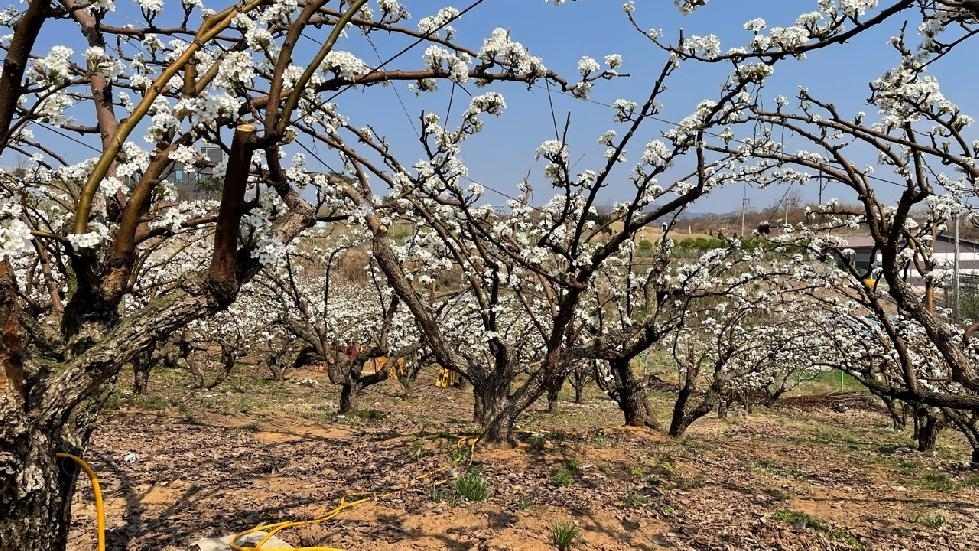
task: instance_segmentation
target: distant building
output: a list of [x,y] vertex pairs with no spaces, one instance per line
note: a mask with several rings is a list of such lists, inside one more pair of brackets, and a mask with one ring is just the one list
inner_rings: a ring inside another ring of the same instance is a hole
[[[874,239],[869,236],[854,236],[846,238],[847,247],[854,250],[854,264],[861,269],[867,269],[872,262],[880,263],[881,256],[879,251],[874,253]],[[960,276],[974,276],[979,277],[979,242],[959,238],[959,270]],[[948,265],[947,271],[953,270],[955,259],[955,237],[940,233],[934,240],[933,246],[935,263]],[[919,283],[913,268],[908,275],[908,280],[913,283]],[[940,272],[945,270],[935,269]],[[874,259],[870,256],[874,254]]]
[[192,167],[187,167],[182,163],[175,163],[170,178],[173,183],[181,200],[199,200],[210,199],[215,200],[220,199],[221,181],[214,177],[213,169],[224,160],[223,150],[217,146],[206,146],[202,149],[203,157]]

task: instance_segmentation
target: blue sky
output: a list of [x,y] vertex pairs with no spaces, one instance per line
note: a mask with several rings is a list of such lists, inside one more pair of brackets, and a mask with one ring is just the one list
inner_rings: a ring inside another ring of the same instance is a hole
[[[509,108],[501,118],[488,120],[485,132],[467,142],[463,154],[475,179],[506,194],[512,194],[516,183],[529,173],[536,186],[535,202],[542,202],[548,194],[539,175],[542,164],[534,159],[534,151],[542,141],[554,137],[549,101],[553,101],[559,122],[571,115],[570,141],[576,170],[600,167],[602,147],[595,144],[596,137],[613,125],[608,104],[621,97],[642,103],[665,57],[630,25],[621,9],[622,1],[580,0],[558,7],[540,0],[487,0],[455,25],[460,41],[475,50],[495,27],[509,29],[512,38],[523,43],[550,68],[575,79],[578,59],[585,54],[600,60],[605,54],[618,53],[625,59],[621,70],[630,76],[596,84],[589,103],[553,91],[549,96],[543,86],[502,85],[496,88],[504,92]],[[867,82],[898,61],[896,53],[887,44],[889,35],[896,33],[901,21],[894,20],[849,42],[846,46],[810,53],[806,60],[781,62],[766,88],[769,98],[780,92],[790,97],[802,84],[816,95],[834,102],[844,112],[866,111]],[[661,28],[666,39],[675,39],[680,28],[687,34],[718,34],[723,49],[746,44],[752,34],[743,27],[743,22],[761,16],[771,26],[791,24],[800,12],[816,10],[816,0],[714,0],[690,16],[681,15],[671,0],[638,0],[636,14],[644,28]],[[451,86],[443,84],[438,94],[415,97],[404,85],[347,90],[335,100],[357,126],[373,124],[409,166],[421,156],[415,128],[422,109],[445,113]],[[702,99],[716,96],[729,67],[690,63],[676,72],[664,97],[663,119],[680,120]],[[962,47],[956,55],[933,68],[942,79],[944,92],[968,112],[977,112],[974,90],[979,89],[979,72],[954,70],[971,61]],[[699,211],[727,212],[740,207],[742,188],[717,190],[693,209]],[[354,50],[369,66],[379,62],[378,55],[352,32],[350,41],[342,41],[337,48]],[[753,208],[763,208],[776,202],[785,189],[749,191]],[[373,41],[382,60],[400,49],[406,42],[376,35]],[[414,20],[437,11],[442,2],[407,0]],[[390,67],[410,69],[419,67],[424,44],[407,53]],[[115,17],[136,24],[139,16],[130,0],[119,0]],[[482,91],[470,85],[465,92],[457,89],[452,113],[459,114],[468,101],[467,93],[478,94]],[[646,138],[666,129],[667,124],[656,122],[645,127],[646,134],[630,148],[637,156]],[[39,43],[48,48],[65,30],[63,23],[57,32],[45,28]],[[624,198],[626,182],[612,184],[603,202]],[[63,148],[77,160],[93,152],[66,141]],[[805,200],[816,198],[815,185],[802,192]],[[825,196],[846,199],[843,190],[829,190]],[[486,199],[497,204],[505,199],[490,192]],[[84,51],[71,28],[76,52]],[[227,3],[204,0],[207,5],[221,8]]]
[[[643,102],[665,56],[630,26],[618,3],[604,0],[581,0],[556,7],[541,0],[489,0],[455,27],[473,47],[496,26],[505,28],[551,68],[574,78],[578,59],[585,54],[600,60],[607,53],[622,53],[624,60],[623,71],[631,76],[597,84],[589,103],[551,92],[559,122],[570,113],[572,122],[571,143],[577,170],[600,167],[602,148],[594,143],[599,133],[613,126],[607,105],[619,97]],[[851,41],[843,47],[810,53],[805,61],[782,61],[765,90],[769,99],[780,93],[791,97],[801,85],[838,106],[843,113],[872,112],[865,103],[869,93],[867,83],[898,62],[897,54],[888,44],[889,37],[896,33],[901,21],[896,19]],[[464,156],[476,179],[507,194],[530,171],[536,186],[535,201],[540,202],[547,194],[538,175],[542,164],[533,160],[533,152],[542,141],[553,137],[548,95],[540,86],[529,92],[523,86],[504,86],[509,108],[501,120],[490,120],[484,133],[466,145]],[[639,0],[636,15],[644,27],[662,28],[665,38],[675,38],[681,27],[687,35],[717,33],[724,49],[745,44],[752,35],[742,27],[745,21],[760,16],[771,26],[792,24],[799,13],[816,10],[816,1],[744,0],[715,0],[691,15],[681,15],[671,0]],[[664,101],[663,119],[680,120],[702,99],[715,97],[729,67],[690,63],[675,73]],[[393,143],[404,145],[406,158],[411,159],[414,133],[392,88],[376,91],[388,97],[387,103],[373,94],[349,93],[342,100],[353,118],[363,111],[364,122],[383,113]],[[933,68],[942,77],[943,91],[968,112],[976,112],[972,91],[979,87],[977,73],[953,70],[964,60],[964,47],[956,55]],[[742,187],[717,190],[693,209],[699,211],[725,212],[740,208]],[[415,119],[421,105],[431,109],[445,105],[444,96],[422,99],[421,104],[401,87],[400,98]],[[785,188],[748,191],[752,207],[763,208],[776,202],[785,192]],[[605,202],[623,198],[627,191],[611,184]],[[804,200],[815,200],[817,192],[815,184],[800,191]],[[847,199],[847,189],[830,189],[823,196]],[[650,135],[662,131],[667,125],[655,122],[646,128]],[[638,140],[630,149],[637,154],[645,140]],[[487,198],[495,203],[504,199],[490,193]],[[415,61],[421,54],[413,52],[405,59]],[[422,15],[418,7],[411,7],[414,16]],[[870,155],[863,163],[873,164]]]

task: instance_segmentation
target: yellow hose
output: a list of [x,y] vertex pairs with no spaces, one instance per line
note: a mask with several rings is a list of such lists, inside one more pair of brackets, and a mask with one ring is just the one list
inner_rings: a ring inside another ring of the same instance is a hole
[[[263,546],[276,533],[287,528],[321,523],[335,518],[343,511],[357,506],[366,502],[387,496],[398,490],[394,490],[375,497],[368,497],[347,503],[346,498],[342,498],[337,506],[329,512],[309,520],[293,521],[284,521],[276,523],[261,524],[233,536],[228,545],[234,551],[261,551]],[[472,464],[475,453],[475,447],[478,441],[478,437],[461,437],[455,446],[457,450],[464,446],[469,448],[468,464]],[[267,532],[262,539],[247,546],[237,544],[238,540],[247,535],[260,531]],[[400,488],[401,491],[406,489],[416,482],[422,481],[436,474],[447,471],[449,467],[444,467],[423,474],[416,478],[410,483]],[[331,547],[298,547],[295,551],[343,551],[342,549]],[[442,480],[440,484],[448,481]]]
[[[351,502],[346,502],[346,498],[341,498],[340,502],[335,508],[328,512],[312,519],[299,521],[285,521],[276,523],[262,524],[234,535],[230,541],[229,546],[233,551],[261,551],[262,547],[276,533],[284,529],[292,527],[322,523],[337,517],[343,511],[357,506],[371,500],[373,498],[364,498]],[[105,520],[104,505],[100,485],[95,471],[83,460],[79,457],[68,453],[57,453],[55,457],[73,460],[87,475],[91,481],[96,507],[96,515],[98,551],[105,551]],[[266,532],[265,536],[253,545],[244,546],[236,544],[239,539],[258,530]],[[474,449],[479,438],[472,439],[472,443],[467,443],[468,438],[464,437],[459,440],[456,447],[468,446],[470,450],[469,463],[473,461]],[[297,547],[295,551],[344,551],[333,547]],[[447,469],[441,468],[416,478],[415,481],[423,480]]]
[[[230,540],[229,547],[235,551],[259,551],[266,542],[276,533],[286,528],[321,523],[335,518],[343,511],[371,500],[371,498],[364,498],[349,503],[342,497],[340,503],[332,510],[311,520],[293,521],[286,521],[275,523],[261,524],[243,532],[237,534]],[[246,535],[263,530],[266,534],[260,541],[244,546],[237,544],[238,540]],[[299,547],[296,551],[342,551],[344,550],[332,547]]]
[[94,470],[83,460],[79,457],[68,453],[57,453],[56,457],[60,458],[71,459],[87,474],[91,482],[96,506],[96,515],[98,551],[105,551],[105,524],[104,505],[101,490],[97,476]]

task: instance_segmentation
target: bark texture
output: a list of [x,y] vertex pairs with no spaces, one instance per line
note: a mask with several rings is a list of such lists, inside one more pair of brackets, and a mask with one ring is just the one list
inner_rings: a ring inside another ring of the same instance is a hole
[[606,393],[619,407],[623,414],[625,425],[633,427],[644,427],[659,430],[659,426],[650,406],[645,386],[633,370],[628,358],[613,358],[608,361],[610,372],[611,380],[606,380],[603,374],[596,371],[595,378],[599,385]]

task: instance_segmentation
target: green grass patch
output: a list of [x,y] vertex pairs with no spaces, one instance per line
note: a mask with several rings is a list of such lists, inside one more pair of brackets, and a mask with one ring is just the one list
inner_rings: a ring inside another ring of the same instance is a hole
[[791,493],[789,491],[779,488],[763,488],[762,492],[766,495],[777,501],[787,501],[791,497]]
[[919,484],[923,489],[935,491],[950,491],[955,489],[955,484],[951,477],[944,473],[936,471],[925,471],[919,480]]
[[839,528],[833,528],[827,533],[832,540],[845,544],[854,549],[863,549],[863,545],[857,537],[845,529]]
[[775,460],[766,458],[760,458],[753,461],[752,463],[755,468],[763,472],[771,475],[797,479],[806,479],[809,475],[799,468],[789,465],[783,464]]
[[825,394],[835,392],[854,392],[865,391],[865,387],[852,377],[846,373],[842,373],[838,370],[820,372],[810,379],[805,381],[801,381],[796,391],[801,394]]
[[943,514],[939,512],[924,514],[919,516],[913,520],[916,524],[920,524],[932,530],[937,530],[949,525],[949,520]]
[[914,475],[924,467],[921,462],[904,458],[899,458],[895,463],[896,469],[901,475],[908,476]]
[[517,500],[516,504],[519,510],[524,511],[528,510],[529,508],[533,506],[534,500],[533,496],[530,494],[524,494]]
[[580,532],[571,522],[561,522],[554,524],[551,528],[551,541],[559,551],[566,551],[570,550],[572,546],[580,537]]
[[568,486],[574,483],[576,479],[576,472],[570,470],[564,467],[554,469],[551,473],[551,477],[550,480],[553,485],[559,487]]
[[828,532],[829,528],[827,523],[800,511],[788,510],[783,509],[772,512],[771,519],[784,522],[796,528],[804,528],[813,530],[819,532]]
[[454,488],[457,495],[473,502],[478,502],[483,501],[489,496],[491,489],[488,481],[477,469],[471,469],[463,475],[454,480]]
[[386,416],[386,413],[380,410],[374,409],[367,409],[365,410],[358,410],[353,413],[355,417],[367,422],[375,422],[383,420]]
[[642,507],[648,505],[649,501],[649,497],[641,493],[632,492],[624,496],[622,500],[625,505],[629,507],[636,508]]

